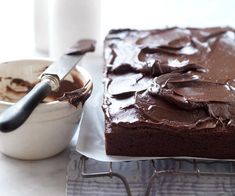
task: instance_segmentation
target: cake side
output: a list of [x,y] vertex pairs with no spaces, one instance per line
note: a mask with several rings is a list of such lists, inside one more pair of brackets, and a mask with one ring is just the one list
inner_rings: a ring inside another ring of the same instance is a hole
[[144,156],[188,156],[218,158],[235,158],[235,106],[234,102],[235,94],[235,51],[235,36],[233,28],[207,28],[203,29],[189,28],[184,29],[175,27],[175,28],[145,31],[129,30],[111,31],[105,41],[105,89],[103,109],[105,114],[105,125],[106,153],[113,155]]

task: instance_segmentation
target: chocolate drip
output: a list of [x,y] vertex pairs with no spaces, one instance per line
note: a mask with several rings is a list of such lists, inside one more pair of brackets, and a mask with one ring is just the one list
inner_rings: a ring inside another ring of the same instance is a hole
[[95,40],[83,39],[84,40],[80,40],[67,50],[65,54],[69,55],[80,54],[84,54],[88,52],[93,52],[95,49],[95,42],[96,44]]

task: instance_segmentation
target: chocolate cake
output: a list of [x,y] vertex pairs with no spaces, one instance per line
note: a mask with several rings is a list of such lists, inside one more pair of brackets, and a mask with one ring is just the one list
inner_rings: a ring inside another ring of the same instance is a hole
[[146,156],[174,157],[179,156],[199,157],[229,159],[235,158],[235,30],[229,27],[199,28],[181,28],[175,27],[166,29],[146,30],[133,30],[129,29],[113,30],[106,36],[104,56],[105,60],[105,89],[103,107],[105,118],[105,130],[106,152],[109,155]]

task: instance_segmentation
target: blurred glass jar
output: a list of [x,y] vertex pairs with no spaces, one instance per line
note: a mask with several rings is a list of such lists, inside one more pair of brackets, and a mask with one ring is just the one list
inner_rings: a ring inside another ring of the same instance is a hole
[[57,58],[62,55],[65,50],[73,43],[80,39],[86,38],[93,39],[97,40],[99,46],[100,34],[100,12],[101,4],[100,0],[50,0],[49,3],[49,53],[51,58]]
[[34,31],[35,47],[38,51],[48,53],[49,51],[49,30],[48,6],[48,1],[46,0],[34,0]]
[[48,53],[51,58],[57,58],[63,54],[66,49],[78,40],[84,38],[95,39],[97,42],[97,48],[96,52],[100,53],[101,42],[100,35],[100,22],[101,4],[101,0],[53,0],[49,1],[45,0],[34,0],[34,26],[35,48],[39,51]]

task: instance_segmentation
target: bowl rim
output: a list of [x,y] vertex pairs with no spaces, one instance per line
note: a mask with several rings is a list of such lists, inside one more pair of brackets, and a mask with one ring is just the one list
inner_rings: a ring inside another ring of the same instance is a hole
[[[92,78],[89,72],[84,68],[78,65],[75,66],[75,67],[79,73],[80,74],[85,78],[88,80],[84,82],[84,84],[89,82],[89,86],[88,84],[87,87],[86,94],[90,94],[89,93],[92,89],[93,83]],[[49,58],[44,57],[40,58],[27,58],[17,59],[9,60],[1,62],[0,61],[0,65],[6,63],[13,63],[25,61],[42,61],[46,62],[51,63],[55,61],[53,58]],[[63,105],[67,105],[68,103],[69,102],[64,102],[56,100],[57,101],[53,101],[44,103],[40,103],[39,106],[41,107],[45,107],[57,104]],[[0,100],[0,105],[5,106],[10,106],[16,104],[13,102],[4,101]]]

